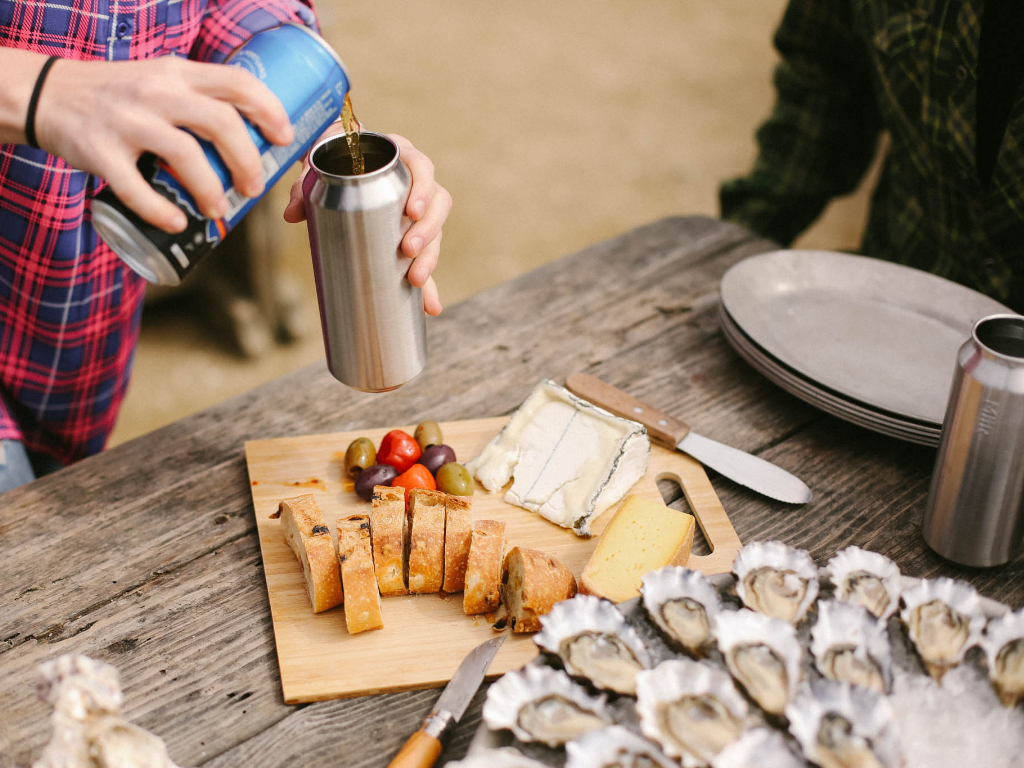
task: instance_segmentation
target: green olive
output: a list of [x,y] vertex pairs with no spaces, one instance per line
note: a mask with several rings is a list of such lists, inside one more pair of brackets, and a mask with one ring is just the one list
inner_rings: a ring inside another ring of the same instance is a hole
[[345,471],[350,478],[355,478],[365,469],[376,463],[376,450],[372,441],[364,436],[353,441],[348,447],[345,456]]
[[466,467],[456,462],[451,462],[441,466],[437,471],[436,480],[438,490],[451,495],[468,496],[474,494],[474,482]]
[[414,436],[422,451],[431,445],[439,445],[444,443],[441,429],[436,421],[424,421],[415,428]]

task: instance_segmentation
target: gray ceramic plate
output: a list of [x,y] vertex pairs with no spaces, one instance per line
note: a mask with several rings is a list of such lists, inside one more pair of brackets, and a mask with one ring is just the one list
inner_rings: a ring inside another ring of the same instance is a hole
[[737,264],[724,275],[721,285],[721,302],[737,326],[769,355],[811,381],[864,404],[901,416],[941,426],[959,347],[966,341],[975,322],[986,315],[1011,312],[998,302],[961,285],[928,273],[877,259],[825,251],[785,250],[756,255]]
[[933,447],[939,444],[941,430],[939,426],[910,420],[859,404],[849,399],[834,394],[786,369],[749,340],[731,319],[723,307],[719,305],[720,321],[724,336],[738,354],[756,370],[772,382],[809,403],[844,420],[892,437]]

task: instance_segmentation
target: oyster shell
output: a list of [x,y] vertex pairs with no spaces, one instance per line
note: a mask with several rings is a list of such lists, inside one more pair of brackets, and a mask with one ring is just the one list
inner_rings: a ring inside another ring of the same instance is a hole
[[723,611],[716,619],[715,637],[730,673],[758,705],[770,714],[781,715],[794,695],[800,682],[802,649],[793,626],[785,621],[746,609],[738,611]]
[[722,609],[718,592],[702,572],[679,566],[667,566],[646,574],[640,590],[645,609],[654,622],[674,641],[692,654],[701,655],[705,645],[711,641],[714,618]]
[[790,750],[782,734],[765,727],[756,727],[747,731],[719,752],[712,762],[713,768],[749,768],[753,766],[769,766],[773,768],[805,768],[806,762]]
[[528,666],[520,671],[508,672],[489,688],[482,715],[491,730],[510,729],[518,740],[525,742],[541,742],[550,746],[558,746],[589,731],[606,726],[612,722],[611,714],[606,707],[604,697],[594,697],[562,671],[542,666]]
[[643,734],[660,744],[668,756],[683,759],[684,765],[706,766],[718,752],[742,733],[748,710],[746,702],[736,689],[727,673],[707,662],[687,659],[669,659],[651,670],[642,671],[637,676],[637,709]]
[[732,570],[737,578],[737,592],[746,607],[795,624],[801,621],[816,598],[819,590],[817,568],[807,551],[792,548],[778,541],[748,543],[738,553],[734,561]]
[[584,677],[600,688],[631,695],[635,694],[635,678],[637,673],[652,666],[653,662],[639,635],[627,623],[623,615],[611,602],[589,595],[582,595],[556,604],[542,619],[542,630],[533,638],[541,648],[560,657],[566,669],[571,675]]
[[838,552],[829,562],[825,569],[835,589],[835,599],[857,603],[863,606],[877,618],[886,619],[898,609],[901,589],[900,572],[895,563],[883,555],[853,545]]
[[811,630],[811,650],[817,669],[828,679],[864,686],[880,693],[888,693],[892,680],[892,655],[885,624],[875,619],[868,609],[856,602],[821,601],[818,605],[818,618]]
[[124,719],[122,712],[123,696],[118,673],[114,667],[86,656],[65,654],[39,665],[37,691],[40,699],[54,708],[51,717],[52,733],[39,758],[32,764],[34,768],[73,768],[77,766],[146,766],[150,768],[178,768],[169,757],[165,743],[159,737]]
[[903,763],[892,710],[886,698],[869,689],[828,680],[819,680],[808,686],[804,686],[786,710],[791,732],[797,739],[806,758],[824,768],[895,768]]
[[915,587],[903,592],[904,607],[900,616],[927,670],[939,682],[945,672],[960,663],[968,649],[979,642],[985,622],[985,618],[978,593],[968,584],[948,578],[922,579]]
[[525,756],[510,746],[494,749],[487,749],[467,756],[461,760],[446,763],[446,768],[549,768],[546,764]]
[[673,768],[678,764],[666,757],[657,745],[619,725],[614,725],[599,730],[591,731],[566,745],[567,759],[564,768]]
[[989,621],[984,638],[981,643],[987,658],[990,679],[1002,703],[1006,706],[1013,707],[1024,695],[1024,608]]

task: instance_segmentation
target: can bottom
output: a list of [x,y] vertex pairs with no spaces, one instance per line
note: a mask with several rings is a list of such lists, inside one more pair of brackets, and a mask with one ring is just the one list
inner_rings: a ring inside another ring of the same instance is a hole
[[181,278],[168,261],[166,256],[148,240],[124,214],[116,208],[99,199],[94,199],[91,204],[93,215],[93,226],[104,240],[131,269],[150,283],[173,286],[181,285]]
[[340,382],[346,386],[357,391],[372,394],[380,394],[390,392],[395,390],[412,380],[422,372],[425,367],[425,362],[417,371],[407,378],[402,381],[392,384],[390,382],[377,384],[372,382],[368,383],[364,378],[358,379],[346,378],[331,368],[329,364],[327,366],[330,373]]

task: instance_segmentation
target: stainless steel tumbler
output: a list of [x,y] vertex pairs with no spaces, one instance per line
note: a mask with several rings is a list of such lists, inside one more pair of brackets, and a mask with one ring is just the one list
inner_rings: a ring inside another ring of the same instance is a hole
[[411,222],[403,215],[411,183],[409,171],[400,160],[398,146],[384,135],[362,131],[359,144],[365,160],[365,173],[354,176],[345,135],[332,136],[315,145],[310,154],[310,170],[302,186],[328,368],[343,383],[360,391],[379,392],[391,391],[416,376],[426,365],[426,335],[421,290],[412,286],[405,277],[411,261],[399,252],[400,242]]
[[1017,315],[995,315],[978,320],[970,337],[960,349],[923,522],[923,536],[930,547],[945,558],[964,565],[982,567],[1000,565],[1014,558],[1024,546],[1024,357],[1024,317]]

